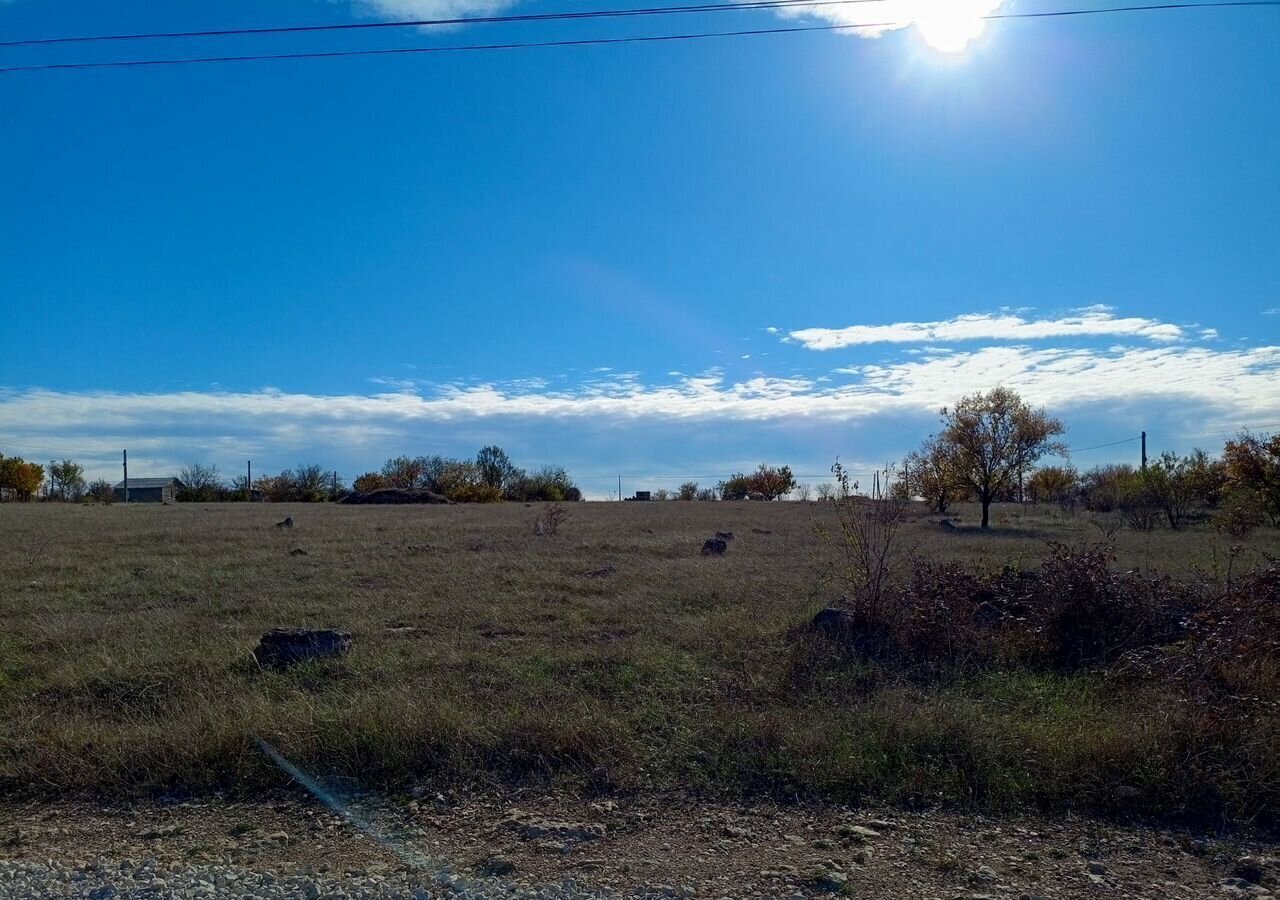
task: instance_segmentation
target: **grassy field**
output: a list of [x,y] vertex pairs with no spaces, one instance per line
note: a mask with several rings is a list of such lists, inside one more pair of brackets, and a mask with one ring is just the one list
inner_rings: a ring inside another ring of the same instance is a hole
[[[841,595],[814,527],[831,513],[820,504],[593,503],[574,505],[557,535],[534,536],[541,508],[518,505],[391,508],[265,505],[84,507],[0,505],[0,789],[10,793],[80,792],[118,796],[174,791],[257,791],[285,781],[252,745],[258,733],[303,767],[386,790],[423,782],[508,784],[553,780],[600,792],[679,788],[704,792],[958,804],[993,810],[1024,806],[1178,814],[1209,811],[1235,817],[1266,816],[1280,777],[1280,739],[1265,719],[1250,755],[1207,742],[1154,687],[1115,687],[1102,674],[999,670],[926,684],[886,677],[853,690],[796,683],[794,629]],[[1032,567],[1052,541],[1098,541],[1102,534],[1081,517],[1011,507],[997,512],[995,532],[944,531],[923,511],[913,511],[902,541],[921,557]],[[1120,565],[1223,578],[1230,542],[1207,530],[1115,535]],[[279,672],[260,671],[249,655],[262,632],[274,626],[337,627],[355,635],[346,659]],[[1280,534],[1257,531],[1231,565],[1236,573],[1280,552]],[[724,558],[702,557],[701,542],[718,530],[738,535]],[[960,509],[961,525],[977,521],[975,509]],[[292,531],[273,527],[287,514],[298,524]]]

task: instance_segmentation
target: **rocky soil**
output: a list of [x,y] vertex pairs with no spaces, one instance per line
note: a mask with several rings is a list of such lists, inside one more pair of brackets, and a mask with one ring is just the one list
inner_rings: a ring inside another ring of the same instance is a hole
[[316,802],[288,798],[254,803],[211,801],[112,807],[72,803],[0,803],[0,898],[261,898],[608,897],[801,898],[829,895],[871,898],[1124,898],[1275,897],[1280,893],[1280,848],[1271,838],[1237,833],[1227,836],[1101,823],[1086,819],[986,818],[948,813],[696,802],[676,796],[593,802],[565,796],[447,796],[427,792],[413,800],[354,802],[345,817]]

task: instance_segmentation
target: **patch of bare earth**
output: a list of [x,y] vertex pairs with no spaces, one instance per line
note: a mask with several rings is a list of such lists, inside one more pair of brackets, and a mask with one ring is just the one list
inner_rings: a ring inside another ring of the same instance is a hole
[[658,890],[673,896],[740,898],[811,896],[832,893],[861,897],[966,898],[1062,898],[1109,896],[1140,898],[1273,897],[1280,882],[1280,846],[1255,836],[1225,838],[1182,831],[1112,825],[1081,818],[981,817],[950,813],[753,804],[726,804],[658,796],[594,802],[563,795],[445,796],[428,793],[413,801],[357,805],[386,843],[380,843],[319,803],[290,799],[251,803],[210,801],[107,807],[70,802],[0,804],[0,858],[7,862],[50,861],[67,866],[153,861],[158,865],[223,864],[276,873],[372,874],[406,869],[411,856],[479,875],[495,873],[518,885],[556,884],[568,878],[593,889]]

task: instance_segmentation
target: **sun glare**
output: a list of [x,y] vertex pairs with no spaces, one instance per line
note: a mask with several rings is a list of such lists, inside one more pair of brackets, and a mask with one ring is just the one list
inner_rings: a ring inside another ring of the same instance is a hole
[[916,26],[924,40],[935,49],[947,53],[958,53],[966,49],[969,43],[981,35],[985,28],[984,16],[999,8],[1002,0],[918,0],[914,18]]

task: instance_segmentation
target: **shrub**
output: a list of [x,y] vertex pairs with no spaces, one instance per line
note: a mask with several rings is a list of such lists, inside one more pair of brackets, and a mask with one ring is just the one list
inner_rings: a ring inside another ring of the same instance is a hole
[[99,503],[108,505],[114,502],[114,488],[109,482],[104,479],[98,479],[89,483],[87,487],[87,496]]
[[677,499],[684,501],[693,501],[699,499],[699,488],[697,483],[690,481],[680,485],[677,491]]
[[457,481],[451,484],[446,490],[444,496],[453,503],[494,503],[499,502],[503,499],[500,487],[480,482]]
[[837,553],[835,574],[849,589],[845,604],[851,616],[850,627],[875,643],[887,638],[895,618],[889,595],[900,550],[897,539],[905,510],[905,501],[889,498],[869,498],[856,495],[857,487],[838,460],[832,468],[841,497],[835,502],[836,528],[834,534],[821,524],[817,529],[819,537]]
[[1215,529],[1235,538],[1243,538],[1256,528],[1264,524],[1266,520],[1263,498],[1254,492],[1246,490],[1235,490],[1228,495],[1211,521]]
[[740,501],[746,499],[751,490],[750,477],[742,473],[738,473],[731,476],[727,480],[719,482],[717,486],[717,492],[720,498],[725,501]]
[[355,479],[352,486],[355,491],[359,493],[369,493],[373,491],[380,490],[391,486],[388,481],[381,473],[371,472],[366,472]]
[[789,466],[774,467],[762,463],[754,473],[747,478],[748,492],[762,495],[765,500],[773,501],[788,494],[796,487],[796,481]]

